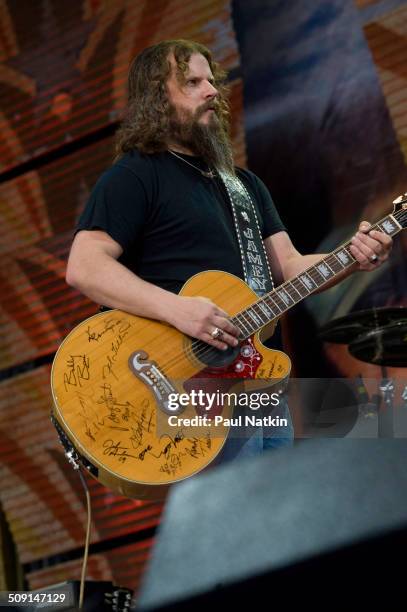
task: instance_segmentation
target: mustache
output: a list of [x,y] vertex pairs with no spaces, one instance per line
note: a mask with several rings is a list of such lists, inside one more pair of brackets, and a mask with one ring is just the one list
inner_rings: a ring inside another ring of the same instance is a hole
[[198,107],[195,112],[195,118],[198,118],[208,110],[214,110],[216,114],[219,114],[220,107],[219,103],[215,100],[211,100],[207,102]]

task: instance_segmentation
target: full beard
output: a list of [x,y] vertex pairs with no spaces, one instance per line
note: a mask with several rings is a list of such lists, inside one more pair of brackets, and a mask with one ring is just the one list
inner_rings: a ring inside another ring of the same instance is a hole
[[178,111],[175,107],[171,106],[170,111],[170,129],[169,140],[172,142],[190,150],[196,155],[203,159],[209,168],[215,168],[221,171],[235,175],[233,156],[230,140],[227,129],[227,126],[223,125],[218,116],[216,111],[212,112],[209,122],[206,124],[199,122],[199,117],[207,110],[209,105],[201,106],[194,114],[184,109]]

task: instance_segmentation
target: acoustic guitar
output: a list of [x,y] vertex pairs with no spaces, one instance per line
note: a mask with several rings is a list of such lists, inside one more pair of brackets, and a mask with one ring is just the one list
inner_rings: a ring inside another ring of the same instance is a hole
[[[230,320],[240,329],[240,343],[236,348],[220,351],[203,342],[186,336],[167,324],[115,310],[99,313],[85,320],[66,337],[56,354],[51,372],[51,382],[54,405],[53,420],[72,461],[80,463],[104,485],[128,497],[161,499],[170,485],[198,473],[211,464],[225,443],[234,406],[221,401],[224,395],[233,398],[250,386],[263,385],[265,380],[279,390],[290,374],[290,358],[283,352],[266,348],[260,339],[265,332],[270,336],[280,316],[296,304],[352,265],[354,261],[347,242],[295,277],[287,281],[259,299],[244,281],[228,273],[217,271],[202,272],[189,279],[180,292],[185,296],[206,296],[230,314]],[[394,203],[394,210],[372,228],[392,236],[407,226],[407,197],[400,196]],[[210,397],[210,404],[192,402],[192,397],[204,399]]]

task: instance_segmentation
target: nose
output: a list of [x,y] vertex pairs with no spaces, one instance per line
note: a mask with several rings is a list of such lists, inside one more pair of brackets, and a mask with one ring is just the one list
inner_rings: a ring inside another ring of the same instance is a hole
[[208,81],[207,80],[207,85],[205,91],[205,98],[210,99],[211,99],[215,98],[218,94],[218,90]]

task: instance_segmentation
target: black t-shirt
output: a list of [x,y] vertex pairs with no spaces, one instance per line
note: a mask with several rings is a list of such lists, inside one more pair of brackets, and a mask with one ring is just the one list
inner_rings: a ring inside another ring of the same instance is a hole
[[[173,292],[179,292],[184,283],[193,275],[204,270],[223,270],[243,278],[242,265],[229,201],[220,178],[206,178],[196,169],[167,152],[153,155],[142,155],[137,150],[125,155],[101,176],[94,187],[86,207],[78,222],[77,230],[102,229],[121,245],[123,252],[119,261],[145,280]],[[256,207],[263,238],[285,229],[281,221],[268,191],[260,179],[248,170],[237,169],[237,174],[248,190]],[[184,159],[203,169],[208,169],[199,158],[183,155]]]

